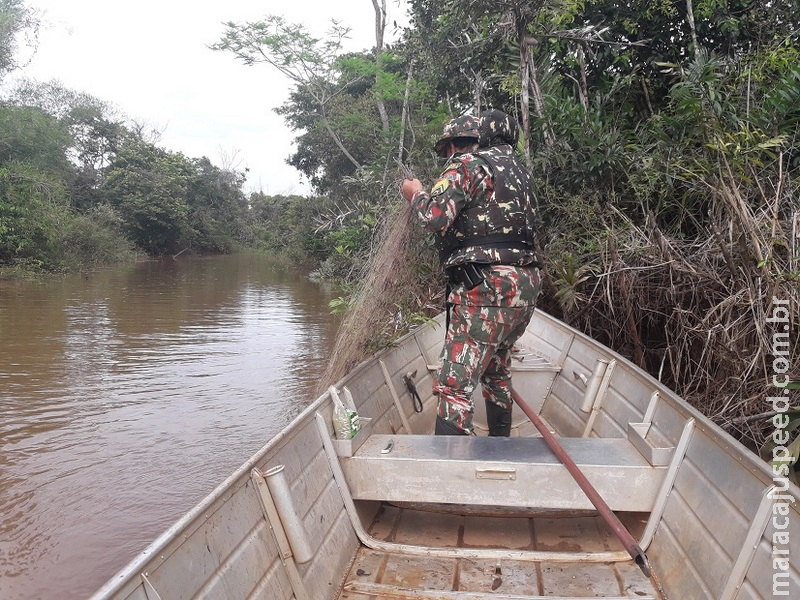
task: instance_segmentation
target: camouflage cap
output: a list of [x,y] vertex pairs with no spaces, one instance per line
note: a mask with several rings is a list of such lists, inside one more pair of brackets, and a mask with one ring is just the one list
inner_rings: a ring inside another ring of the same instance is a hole
[[502,111],[495,109],[490,109],[481,113],[479,127],[479,147],[487,147],[500,144],[508,144],[512,146],[516,146],[519,140],[520,131],[516,119],[510,115]]
[[457,138],[473,138],[477,141],[480,136],[479,127],[480,122],[479,118],[472,115],[464,115],[450,120],[444,127],[443,134],[435,144],[434,148],[437,154],[441,154],[445,146],[451,141]]

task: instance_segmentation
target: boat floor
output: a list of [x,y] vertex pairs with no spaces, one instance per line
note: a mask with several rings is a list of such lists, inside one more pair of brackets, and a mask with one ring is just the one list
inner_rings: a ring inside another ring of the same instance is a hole
[[[664,600],[656,580],[647,578],[633,561],[614,563],[591,563],[539,562],[512,560],[477,560],[469,558],[437,558],[376,551],[362,546],[358,551],[338,600],[417,599],[442,600],[487,598],[524,599],[632,598]],[[384,503],[368,531],[372,536],[384,541],[423,546],[576,552],[600,552],[624,550],[614,534],[600,517],[593,513],[565,517],[547,513],[541,515],[501,516],[472,515],[462,510],[459,514],[397,506]],[[639,513],[618,515],[636,539],[641,535],[648,515]]]

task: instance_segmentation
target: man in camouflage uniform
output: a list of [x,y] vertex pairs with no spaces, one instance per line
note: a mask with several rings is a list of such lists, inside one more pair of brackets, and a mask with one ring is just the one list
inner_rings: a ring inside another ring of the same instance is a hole
[[478,117],[468,115],[452,119],[435,145],[436,152],[448,161],[445,169],[428,194],[418,179],[405,179],[401,190],[424,226],[436,236],[441,262],[448,276],[448,324],[440,369],[432,390],[439,397],[435,430],[436,435],[473,434],[473,392],[480,380],[483,386],[490,436],[510,435],[512,406],[510,372],[511,351],[532,317],[541,282],[533,246],[533,207],[527,173],[513,155],[520,131],[515,120],[501,111],[491,110]]

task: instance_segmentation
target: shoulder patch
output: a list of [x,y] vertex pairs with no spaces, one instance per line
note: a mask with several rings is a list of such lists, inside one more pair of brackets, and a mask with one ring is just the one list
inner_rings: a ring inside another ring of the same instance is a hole
[[431,196],[435,196],[440,194],[444,192],[449,186],[449,179],[440,179],[433,188],[431,192]]

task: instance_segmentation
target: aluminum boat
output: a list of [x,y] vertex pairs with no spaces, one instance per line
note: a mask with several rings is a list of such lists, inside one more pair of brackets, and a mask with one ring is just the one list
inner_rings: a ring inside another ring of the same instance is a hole
[[[431,385],[443,339],[443,317],[413,331],[356,368],[317,399],[286,428],[93,595],[94,600],[262,599],[269,600],[492,599],[520,600],[589,598],[657,600],[800,598],[800,490],[660,382],[614,352],[538,309],[513,358],[513,386],[521,402],[514,407],[511,438],[489,437],[480,394],[476,392],[475,436],[432,436],[436,404]],[[632,554],[623,537],[554,452],[540,426],[544,426],[643,555]],[[332,417],[337,400],[358,414],[362,425],[353,439],[335,439]]]

